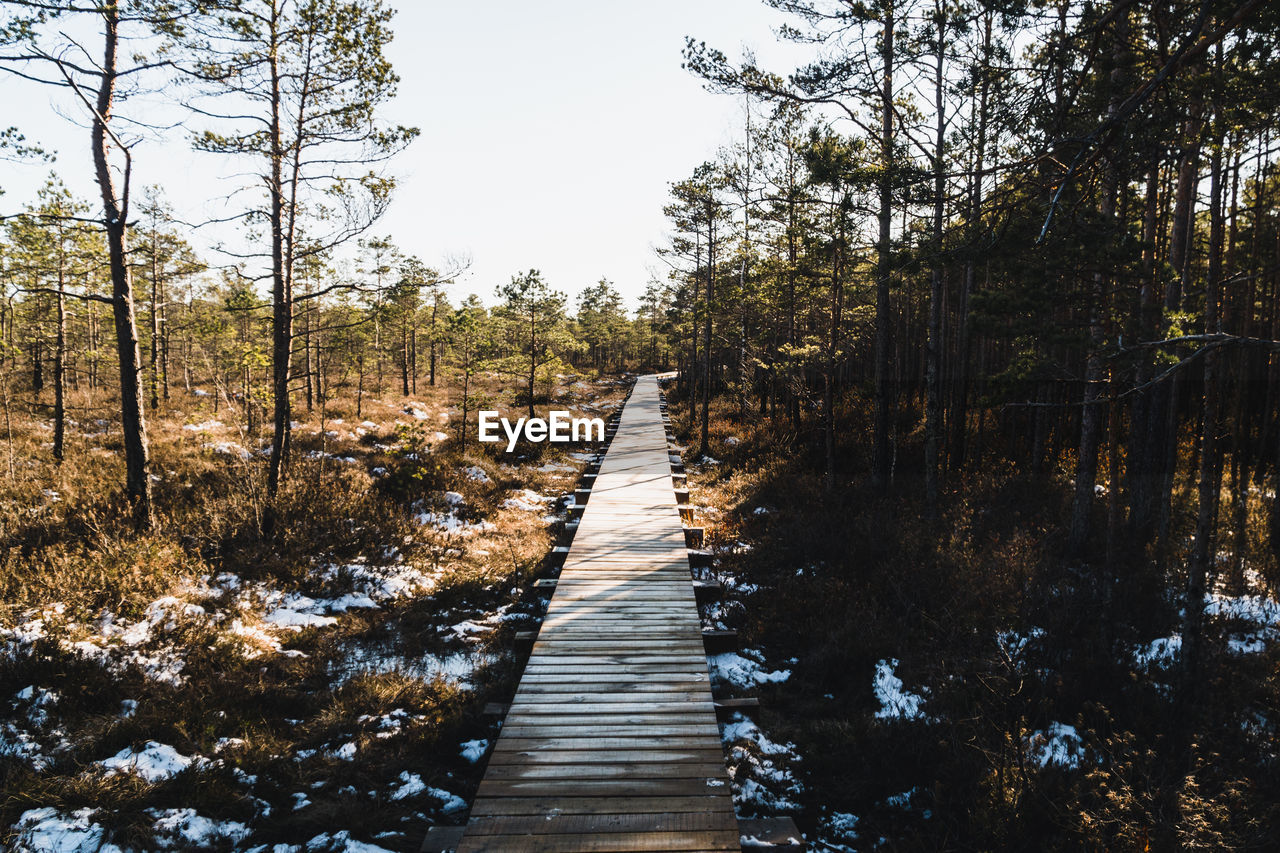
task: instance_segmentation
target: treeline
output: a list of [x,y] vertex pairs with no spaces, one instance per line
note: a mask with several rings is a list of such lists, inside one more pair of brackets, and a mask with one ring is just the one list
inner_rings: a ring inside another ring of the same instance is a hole
[[[1280,226],[1276,225],[1279,7],[1250,0],[1167,3],[945,3],[904,1],[768,0],[792,16],[780,35],[813,47],[812,62],[784,76],[690,39],[685,64],[712,89],[739,97],[746,111],[738,142],[671,187],[669,258],[675,270],[671,332],[705,452],[710,396],[728,394],[741,413],[787,423],[825,467],[829,490],[862,470],[877,488],[918,495],[927,514],[971,472],[1004,460],[1029,475],[1071,479],[1074,498],[1063,523],[1064,553],[1095,567],[1103,589],[1119,566],[1185,569],[1184,672],[1194,685],[1206,586],[1221,568],[1240,588],[1248,555],[1280,554],[1280,516],[1274,495],[1280,475]],[[869,459],[842,456],[838,437],[850,429],[868,438]],[[1248,524],[1260,510],[1270,514],[1269,535]]]
[[[616,289],[605,280],[583,292],[575,318],[566,316],[566,300],[534,271],[517,276],[497,294],[501,304],[490,311],[475,298],[450,306],[445,288],[460,270],[437,271],[370,231],[388,205],[396,180],[383,168],[419,131],[382,122],[378,112],[395,94],[399,79],[385,54],[394,13],[379,0],[232,1],[94,3],[0,1],[0,72],[54,92],[57,107],[87,130],[84,166],[94,175],[100,199],[75,200],[54,177],[26,210],[4,210],[2,363],[5,406],[26,392],[54,415],[54,459],[63,458],[68,390],[112,391],[124,437],[125,493],[138,529],[154,524],[147,413],[165,405],[174,386],[213,383],[217,404],[238,408],[247,429],[269,436],[268,493],[273,498],[288,476],[294,406],[320,407],[337,389],[350,389],[359,404],[366,392],[412,394],[420,382],[435,384],[441,364],[460,374],[464,408],[470,408],[471,377],[477,370],[498,370],[520,381],[531,409],[541,383],[562,364],[614,370],[634,357],[666,358],[653,327],[663,313],[660,290],[652,290],[647,305],[648,324],[632,322]],[[207,221],[178,224],[156,188],[135,192],[134,177],[147,148],[139,142],[156,135],[235,164],[229,196],[206,200]],[[192,225],[240,228],[242,239],[199,256],[187,241]],[[48,155],[13,127],[0,134],[0,157],[38,161]]]
[[[581,291],[575,308],[535,270],[521,273],[496,290],[497,301],[490,308],[474,293],[455,303],[449,297],[452,280],[384,237],[359,240],[353,256],[335,262],[329,254],[315,254],[299,267],[295,307],[290,391],[299,410],[324,413],[326,403],[337,398],[353,401],[358,418],[369,395],[408,397],[446,383],[465,413],[456,423],[458,442],[466,443],[476,402],[474,378],[481,373],[497,373],[518,390],[511,398],[523,406],[546,401],[558,373],[576,370],[621,371],[641,360],[670,357],[655,322],[664,322],[662,311],[632,319],[617,288],[605,278]],[[107,320],[109,284],[100,230],[89,224],[68,223],[61,214],[86,208],[53,178],[27,212],[10,218],[0,238],[5,294],[0,309],[0,363],[8,408],[21,400],[49,413],[53,427],[52,458],[62,460],[71,391],[86,411],[99,412],[117,396],[114,335]],[[175,391],[209,397],[215,415],[226,410],[253,437],[272,430],[272,305],[252,283],[205,263],[172,222],[156,188],[149,188],[145,220],[132,230],[128,256],[135,295],[146,409],[164,413]]]

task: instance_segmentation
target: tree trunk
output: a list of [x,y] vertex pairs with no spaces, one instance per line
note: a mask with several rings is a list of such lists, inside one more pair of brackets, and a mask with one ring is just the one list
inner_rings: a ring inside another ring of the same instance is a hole
[[92,123],[91,137],[96,179],[104,205],[104,221],[112,286],[112,300],[119,366],[123,439],[126,467],[126,494],[131,507],[135,526],[139,531],[150,529],[153,523],[148,436],[141,387],[141,361],[130,267],[127,256],[127,223],[132,157],[126,148],[122,192],[117,195],[110,163],[108,126],[111,119],[116,85],[119,9],[114,5],[104,5],[101,12],[104,24],[104,54],[101,80],[96,101],[96,114]]
[[[1194,705],[1197,695],[1202,654],[1204,602],[1208,579],[1216,554],[1216,538],[1221,470],[1218,464],[1218,434],[1220,403],[1219,351],[1212,349],[1203,358],[1203,408],[1201,442],[1199,459],[1198,507],[1195,537],[1189,566],[1182,632],[1183,702],[1184,709]],[[1218,306],[1221,275],[1224,225],[1221,208],[1222,196],[1222,139],[1220,135],[1212,144],[1210,160],[1210,234],[1208,252],[1208,272],[1206,281],[1204,330],[1207,335],[1222,332]]]
[[[291,288],[285,258],[285,205],[283,175],[282,104],[281,81],[278,59],[273,55],[270,64],[271,83],[270,162],[269,186],[272,277],[272,354],[273,430],[268,475],[268,495],[274,499],[287,474],[287,459],[290,448],[291,428],[290,384],[293,331],[293,313]],[[271,38],[273,44],[278,42],[279,11],[272,3]]]
[[709,437],[709,401],[711,389],[712,370],[711,361],[712,325],[715,267],[715,237],[713,212],[709,209],[708,214],[708,233],[706,302],[707,308],[704,320],[704,369],[701,408],[700,452],[702,456],[708,455]]
[[159,265],[157,223],[153,220],[151,238],[151,290],[150,313],[151,336],[149,352],[150,368],[150,404],[153,410],[157,410],[159,406],[159,339],[160,335],[159,318]]
[[67,323],[65,289],[65,260],[64,243],[60,233],[59,245],[56,342],[55,340],[54,384],[55,399],[54,406],[54,427],[52,455],[59,465],[64,458],[65,428],[66,415],[65,406],[66,370],[66,339]]
[[[1089,314],[1089,340],[1085,366],[1083,403],[1068,548],[1073,555],[1084,556],[1089,544],[1096,483],[1098,454],[1105,412],[1104,406],[1099,403],[1105,383],[1103,356],[1101,350],[1104,343],[1107,301],[1106,281],[1102,270],[1093,273]],[[1109,77],[1109,116],[1114,116],[1122,101],[1128,74],[1126,62],[1128,22],[1127,13],[1122,13],[1116,20],[1113,52],[1114,66]],[[1120,151],[1114,151],[1107,159],[1099,208],[1104,227],[1116,230],[1116,197],[1122,182],[1120,178]],[[1115,238],[1109,232],[1108,243]]]
[[893,180],[893,95],[895,12],[893,0],[886,3],[881,45],[882,73],[879,195],[875,319],[874,354],[874,395],[872,484],[880,490],[888,486],[892,464],[889,431],[892,404],[890,385],[890,314],[891,236]]
[[925,491],[927,516],[936,518],[939,498],[939,462],[941,439],[941,371],[943,276],[944,193],[946,179],[944,169],[946,114],[944,98],[944,62],[947,11],[939,4],[935,9],[937,31],[935,79],[934,84],[937,119],[934,158],[934,197],[931,282],[926,357]]
[[402,320],[401,337],[402,393],[407,398],[410,394],[410,352],[407,317]]

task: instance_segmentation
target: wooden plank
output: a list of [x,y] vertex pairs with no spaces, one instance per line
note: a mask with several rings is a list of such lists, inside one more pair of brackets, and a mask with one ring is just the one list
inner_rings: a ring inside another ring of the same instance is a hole
[[610,714],[599,713],[531,712],[512,707],[506,718],[506,725],[524,728],[535,726],[553,727],[557,726],[570,727],[625,726],[649,726],[651,731],[660,726],[662,731],[671,731],[673,725],[700,723],[707,718],[684,713],[640,712],[621,712]]
[[579,676],[576,680],[559,675],[527,673],[522,680],[519,693],[527,689],[532,693],[601,692],[621,693],[642,692],[694,692],[700,695],[709,678],[686,673],[669,673],[652,675],[643,680],[634,680],[636,676],[623,676],[632,680],[592,678],[587,680]]
[[682,812],[591,814],[593,815],[565,814],[553,809],[550,814],[497,816],[489,815],[473,818],[475,835],[514,834],[531,834],[546,829],[541,824],[552,822],[554,831],[561,834],[614,833],[644,831],[703,831],[708,830],[737,831],[737,820],[731,813],[702,811]]
[[665,797],[729,795],[728,782],[713,776],[685,778],[640,778],[596,779],[562,778],[558,779],[536,778],[514,780],[489,778],[487,772],[477,791],[477,799],[488,797],[551,797],[555,798],[582,797],[632,797],[661,796]]
[[576,725],[559,724],[544,726],[539,723],[517,722],[508,722],[504,727],[495,749],[502,747],[504,740],[539,739],[569,741],[578,737],[606,741],[611,738],[626,738],[637,737],[654,738],[655,731],[662,732],[657,737],[680,737],[719,738],[719,731],[715,722],[705,723],[690,722],[665,724],[659,727],[648,725],[619,725],[583,723]]
[[689,748],[609,749],[583,744],[581,749],[549,749],[537,747],[524,750],[506,750],[492,753],[488,767],[513,765],[523,768],[532,768],[541,765],[581,765],[591,764],[626,765],[610,767],[613,773],[632,773],[643,776],[646,770],[644,765],[665,764],[682,767],[709,765],[717,767],[724,762],[723,750],[695,746]]
[[696,734],[683,735],[675,734],[656,734],[646,729],[631,736],[587,737],[516,737],[506,730],[494,748],[494,755],[503,752],[523,752],[531,750],[585,750],[590,749],[619,750],[705,747],[707,734],[704,730],[697,730]]
[[734,815],[731,800],[717,794],[696,796],[670,797],[594,797],[586,796],[555,799],[540,797],[515,797],[478,801],[472,811],[472,818],[506,816],[545,816],[554,812],[563,816],[613,814],[667,814],[696,813]]
[[560,702],[546,701],[513,703],[509,714],[519,714],[523,715],[575,713],[582,714],[619,715],[713,712],[715,707],[713,702],[708,699],[703,701],[684,700],[680,701],[637,701],[635,695],[623,695],[618,697],[618,701],[591,701]]
[[566,853],[643,853],[647,851],[739,851],[738,835],[735,829],[732,833],[703,831],[677,832],[615,833],[596,835],[542,833],[528,836],[473,836],[468,832],[458,849],[458,853]]

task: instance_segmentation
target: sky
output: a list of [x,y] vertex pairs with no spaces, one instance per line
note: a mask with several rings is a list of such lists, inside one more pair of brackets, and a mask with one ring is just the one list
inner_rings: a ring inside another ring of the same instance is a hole
[[[455,302],[473,291],[491,303],[495,287],[520,272],[536,267],[553,287],[571,296],[605,276],[616,284],[633,308],[651,277],[665,278],[667,268],[653,249],[664,242],[667,188],[732,141],[741,124],[741,99],[706,92],[697,78],[679,66],[686,35],[737,56],[751,48],[767,67],[787,72],[804,57],[797,46],[778,43],[773,32],[786,18],[760,0],[651,0],[641,3],[568,0],[453,2],[401,0],[393,26],[397,37],[386,50],[401,78],[398,98],[383,111],[388,121],[419,127],[422,135],[389,165],[399,184],[393,204],[371,233],[390,236],[405,251],[441,268],[452,258],[469,257],[471,266],[449,290]],[[159,182],[181,218],[198,222],[215,212],[208,199],[224,196],[235,180],[217,158],[192,152],[181,134],[141,142],[135,158],[135,186]],[[70,106],[55,114],[50,91],[5,81],[16,109],[5,120],[60,155],[53,168],[75,192],[95,199],[85,131],[69,122]],[[10,212],[31,200],[50,167],[4,165],[0,211]]]

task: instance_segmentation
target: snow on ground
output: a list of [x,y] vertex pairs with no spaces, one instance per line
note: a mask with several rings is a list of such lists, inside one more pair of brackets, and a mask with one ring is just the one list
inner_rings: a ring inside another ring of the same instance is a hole
[[208,432],[213,430],[222,428],[223,424],[219,421],[210,419],[198,424],[190,424],[184,425],[182,429],[185,431],[196,433]]
[[458,506],[456,505],[447,512],[422,511],[415,514],[415,521],[421,525],[430,526],[441,532],[451,536],[466,537],[495,530],[497,526],[487,521],[471,522],[463,519],[457,515]]
[[1255,654],[1265,651],[1270,644],[1280,639],[1280,603],[1273,598],[1257,595],[1232,596],[1216,593],[1206,595],[1205,614],[1243,623],[1247,626],[1245,630],[1231,634],[1226,641],[1231,652],[1238,655]]
[[484,739],[477,739],[468,741],[461,744],[461,756],[470,763],[477,763],[485,754],[489,746],[489,741]]
[[[1280,602],[1267,596],[1255,595],[1233,596],[1213,591],[1205,596],[1205,615],[1239,624],[1242,629],[1227,636],[1227,649],[1235,655],[1261,654],[1273,643],[1280,639]],[[1140,669],[1148,672],[1173,666],[1180,658],[1182,643],[1181,633],[1174,633],[1169,636],[1138,644],[1132,651],[1133,662]]]
[[471,480],[483,483],[490,483],[491,479],[485,471],[478,466],[470,466],[463,469],[463,473]]
[[428,787],[419,775],[404,770],[399,777],[401,784],[393,790],[390,794],[392,800],[401,800],[415,796],[425,791]]
[[65,728],[57,724],[54,709],[62,697],[55,691],[30,685],[18,692],[10,703],[14,722],[0,722],[0,756],[8,756],[23,762],[37,772],[48,768],[56,756],[72,749]]
[[1024,745],[1029,759],[1043,769],[1052,765],[1067,769],[1075,769],[1079,766],[1084,755],[1083,743],[1075,727],[1055,721],[1046,729],[1034,731],[1025,738]]
[[102,850],[105,833],[104,827],[93,821],[95,810],[86,808],[67,814],[50,807],[27,810],[21,815],[13,828],[17,833],[12,853],[98,853]]
[[392,800],[402,800],[425,795],[440,801],[439,810],[441,814],[450,814],[466,808],[466,802],[459,797],[445,790],[428,786],[418,774],[405,771],[400,774],[399,780],[400,784],[393,789],[390,794]]
[[244,459],[248,459],[251,455],[249,451],[239,444],[231,441],[223,441],[219,442],[212,442],[201,444],[202,448],[221,455],[234,456]]
[[1138,646],[1134,651],[1133,656],[1135,664],[1143,670],[1150,671],[1153,667],[1160,668],[1171,666],[1180,656],[1182,642],[1180,633],[1157,639],[1147,644]]
[[722,739],[728,748],[735,806],[741,814],[775,813],[799,808],[797,799],[803,791],[803,787],[791,772],[790,767],[801,760],[793,743],[780,744],[770,740],[754,722],[740,714],[735,714],[722,728]]
[[767,671],[763,664],[763,657],[760,652],[750,649],[745,649],[738,653],[726,653],[708,656],[708,662],[712,677],[720,682],[728,683],[740,688],[750,688],[760,684],[785,682],[791,675],[791,670],[781,670]]
[[40,639],[53,639],[66,651],[96,663],[117,674],[134,668],[152,680],[177,686],[184,682],[185,630],[205,628],[236,644],[247,658],[253,659],[267,653],[302,654],[283,649],[280,635],[335,624],[337,615],[352,609],[371,609],[399,599],[428,593],[434,589],[442,572],[425,572],[399,560],[380,566],[359,560],[348,563],[322,566],[312,574],[318,584],[352,590],[336,597],[309,596],[299,592],[283,592],[264,583],[249,584],[231,573],[202,577],[174,595],[160,597],[146,607],[142,619],[131,621],[105,611],[91,622],[78,622],[68,617],[65,607],[56,604],[27,612],[15,627],[0,627],[0,659],[12,660],[27,653]]
[[838,853],[852,853],[856,848],[847,845],[857,841],[858,835],[856,828],[859,822],[859,817],[851,813],[843,812],[833,812],[820,819],[818,830],[818,838],[825,850],[838,851]]
[[161,810],[151,809],[148,814],[156,818],[153,826],[160,849],[167,850],[207,849],[219,842],[239,842],[248,838],[250,831],[245,824],[233,821],[216,821],[201,815],[191,808]]
[[509,498],[503,502],[502,507],[510,509],[516,509],[531,512],[542,511],[553,498],[542,495],[530,489],[525,489],[518,491],[516,497]]
[[470,681],[477,669],[495,661],[494,656],[471,650],[443,655],[419,654],[404,657],[387,648],[352,644],[343,649],[342,657],[329,662],[328,675],[333,683],[341,684],[356,676],[395,673],[428,681],[439,678],[465,689],[470,689]]
[[[325,833],[310,840],[305,847],[306,853],[392,853],[387,849],[377,845],[352,839],[348,831],[344,830],[336,833]],[[278,847],[273,849],[271,853],[282,853]]]
[[151,784],[169,779],[194,765],[203,764],[203,759],[184,756],[170,746],[153,741],[147,741],[140,750],[128,747],[111,757],[97,763],[111,774],[132,774]]
[[881,706],[874,716],[878,719],[892,719],[915,720],[924,718],[922,707],[925,701],[923,696],[903,689],[904,682],[893,674],[900,662],[896,659],[878,661],[873,679],[873,691]]

